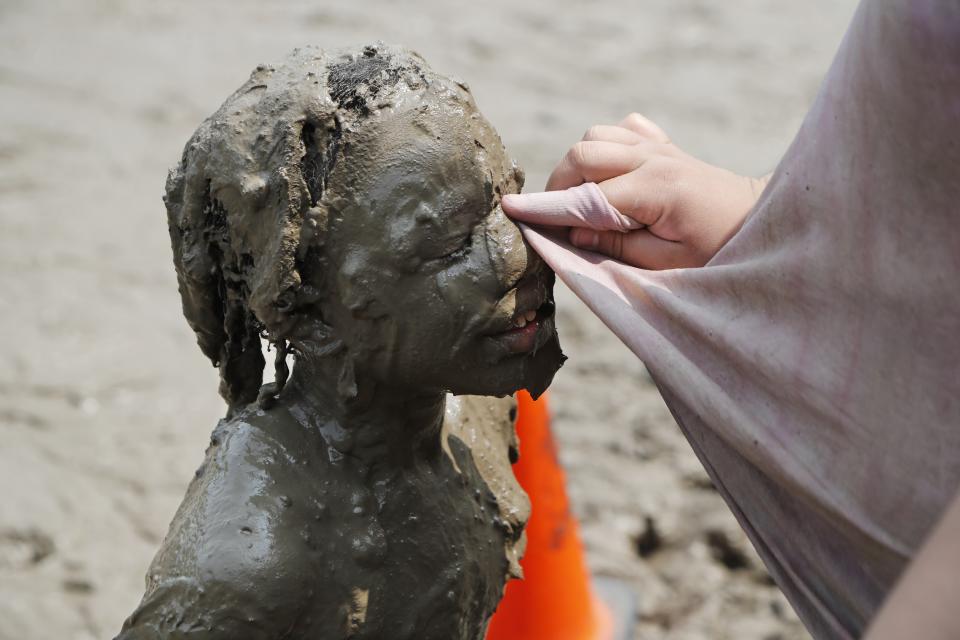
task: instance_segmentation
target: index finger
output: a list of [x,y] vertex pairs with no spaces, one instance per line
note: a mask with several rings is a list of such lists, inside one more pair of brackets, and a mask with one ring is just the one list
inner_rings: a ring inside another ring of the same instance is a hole
[[590,182],[579,186],[563,190],[524,194],[509,194],[502,197],[502,206],[505,213],[513,219],[536,225],[581,227],[599,230],[609,230],[626,231],[642,228],[644,225],[621,213],[609,203],[600,188],[594,183]]

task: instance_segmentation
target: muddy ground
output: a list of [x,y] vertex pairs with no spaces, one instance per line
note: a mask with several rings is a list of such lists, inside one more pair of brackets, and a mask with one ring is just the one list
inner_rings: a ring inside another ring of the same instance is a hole
[[[210,431],[223,410],[216,393],[216,372],[203,359],[179,310],[161,195],[166,172],[194,128],[261,62],[274,62],[299,43],[339,46],[381,39],[417,48],[436,69],[467,79],[484,111],[528,173],[528,189],[541,187],[552,165],[589,124],[614,122],[635,109],[658,121],[680,146],[708,160],[751,175],[770,171],[791,140],[853,12],[852,0],[772,1],[651,0],[491,2],[350,3],[229,1],[143,3],[117,0],[0,0],[0,328],[5,340],[0,352],[0,640],[110,638],[141,596],[144,572],[203,453]],[[795,639],[807,637],[700,468],[641,366],[567,291],[560,291],[560,332],[570,360],[556,379],[552,404],[570,489],[594,571],[629,580],[639,596],[637,638]]]

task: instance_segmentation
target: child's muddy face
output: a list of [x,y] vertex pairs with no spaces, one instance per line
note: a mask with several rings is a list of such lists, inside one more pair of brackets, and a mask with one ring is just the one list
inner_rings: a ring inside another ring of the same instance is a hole
[[497,134],[470,104],[426,100],[383,116],[344,152],[350,156],[351,176],[334,176],[343,186],[333,187],[340,194],[355,194],[339,201],[330,231],[330,264],[340,265],[334,285],[340,297],[338,326],[355,356],[355,366],[385,383],[424,389],[442,389],[460,393],[503,395],[524,387],[538,392],[545,388],[562,362],[554,324],[552,293],[554,274],[525,243],[517,226],[504,215],[499,205],[501,194],[518,192],[522,178],[507,157]]

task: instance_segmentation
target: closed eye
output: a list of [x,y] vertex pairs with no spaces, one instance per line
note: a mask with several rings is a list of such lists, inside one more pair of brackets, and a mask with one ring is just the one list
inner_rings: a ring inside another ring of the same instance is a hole
[[474,234],[471,229],[471,233],[467,234],[465,238],[451,251],[445,254],[425,260],[426,263],[443,262],[451,262],[469,253],[472,247]]

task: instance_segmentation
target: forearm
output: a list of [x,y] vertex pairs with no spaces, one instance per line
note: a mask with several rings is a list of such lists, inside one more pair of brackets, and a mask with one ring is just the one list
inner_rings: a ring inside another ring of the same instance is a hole
[[922,638],[926,640],[954,640],[960,637],[960,494],[958,494],[891,593],[865,635],[865,640],[902,640],[906,638]]

